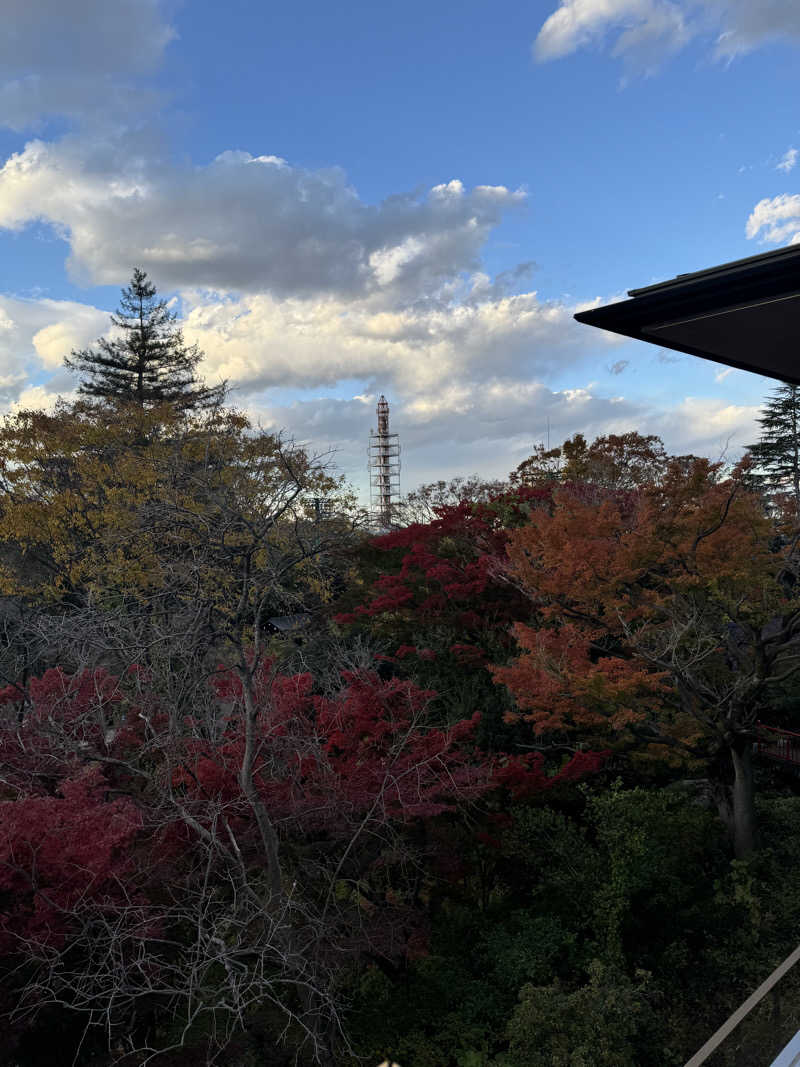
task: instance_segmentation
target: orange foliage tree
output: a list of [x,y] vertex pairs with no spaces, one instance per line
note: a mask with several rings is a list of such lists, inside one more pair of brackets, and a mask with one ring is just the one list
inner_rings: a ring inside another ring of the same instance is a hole
[[589,483],[615,489],[631,489],[658,482],[666,471],[668,458],[662,442],[656,435],[643,436],[634,430],[621,435],[610,434],[596,438],[590,445],[580,432],[553,449],[546,448],[544,444],[537,445],[530,457],[523,461],[509,476],[511,487],[530,486],[539,487],[556,483]]
[[672,461],[657,484],[631,491],[573,484],[554,490],[552,508],[533,510],[528,524],[509,533],[507,572],[538,608],[538,625],[515,624],[514,631],[522,654],[509,665],[491,669],[496,682],[506,685],[516,700],[517,714],[531,722],[538,734],[566,733],[595,741],[599,737],[669,747],[706,761],[718,807],[730,830],[737,857],[747,856],[757,844],[751,752],[757,726],[775,688],[800,668],[800,601],[792,591],[797,567],[797,540],[779,539],[758,495],[748,491],[743,468],[726,477],[719,466],[702,459]]

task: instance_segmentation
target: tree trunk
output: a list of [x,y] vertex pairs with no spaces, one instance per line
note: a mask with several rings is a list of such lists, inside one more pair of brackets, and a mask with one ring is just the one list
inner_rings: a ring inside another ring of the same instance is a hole
[[740,748],[731,747],[729,751],[734,773],[733,784],[716,778],[711,780],[712,792],[720,818],[726,827],[737,859],[744,859],[752,855],[757,846],[757,831],[755,809],[751,746],[747,743],[740,742]]
[[737,859],[747,859],[757,848],[757,837],[751,745],[745,741],[740,748],[730,748],[734,772],[734,781],[732,789],[732,825],[734,852]]

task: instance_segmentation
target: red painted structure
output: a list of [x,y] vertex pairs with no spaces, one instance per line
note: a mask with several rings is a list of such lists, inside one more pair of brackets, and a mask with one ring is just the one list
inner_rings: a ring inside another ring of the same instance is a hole
[[755,753],[764,757],[790,764],[800,766],[800,734],[767,725],[759,722],[757,726],[758,732],[758,738],[754,745]]

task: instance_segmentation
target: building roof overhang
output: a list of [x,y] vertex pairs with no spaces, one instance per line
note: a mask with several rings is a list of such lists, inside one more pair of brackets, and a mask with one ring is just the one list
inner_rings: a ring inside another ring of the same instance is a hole
[[628,291],[630,299],[575,314],[577,321],[663,347],[800,385],[800,244],[792,246],[677,277],[670,281]]

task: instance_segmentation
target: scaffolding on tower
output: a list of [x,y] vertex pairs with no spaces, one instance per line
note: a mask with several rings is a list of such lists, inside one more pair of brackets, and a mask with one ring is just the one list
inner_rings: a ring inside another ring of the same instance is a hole
[[388,530],[392,528],[393,511],[399,500],[400,450],[398,434],[389,432],[389,404],[381,394],[376,408],[377,418],[377,430],[372,429],[370,433],[368,469],[370,477],[370,511],[373,524],[381,530]]

